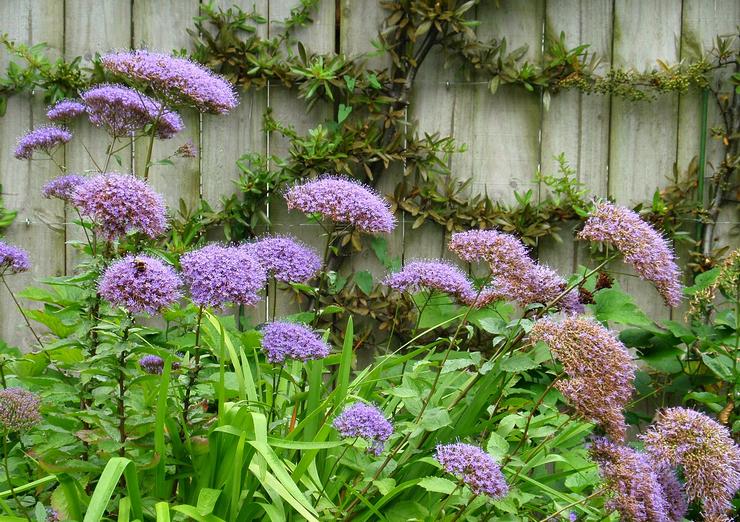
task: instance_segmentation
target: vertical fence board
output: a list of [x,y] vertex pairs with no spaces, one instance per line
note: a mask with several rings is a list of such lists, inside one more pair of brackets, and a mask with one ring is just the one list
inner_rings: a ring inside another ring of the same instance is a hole
[[[740,18],[740,3],[732,0],[718,0],[711,2],[696,0],[683,0],[683,24],[681,38],[681,59],[690,62],[701,58],[712,48],[718,35],[729,36],[737,33],[737,25]],[[680,96],[679,105],[678,144],[677,150],[679,172],[684,173],[692,159],[699,156],[702,117],[701,94],[698,90],[693,89]],[[720,141],[711,137],[711,128],[721,124],[721,115],[714,96],[710,93],[708,97],[705,175],[707,179],[705,185],[709,186],[709,180],[724,158],[724,147]],[[737,221],[737,203],[728,203],[722,211],[716,231],[721,244],[738,245],[738,226],[731,222]],[[722,82],[727,82],[729,75],[733,72],[729,67],[713,73],[712,88],[717,90]],[[731,91],[726,89],[724,94],[731,95]]]
[[[58,202],[44,199],[39,192],[45,182],[58,174],[56,167],[49,161],[36,161],[18,160],[12,155],[17,137],[28,130],[45,122],[46,106],[39,96],[32,98],[24,94],[9,99],[7,112],[0,122],[0,182],[6,208],[19,211],[16,220],[6,232],[6,240],[29,251],[32,267],[29,273],[7,276],[8,285],[16,292],[36,283],[37,279],[63,274],[65,270],[64,243],[65,239],[63,206]],[[46,42],[49,46],[48,52],[53,59],[62,55],[64,29],[62,4],[49,0],[28,0],[12,2],[0,2],[0,16],[3,31],[8,33],[9,39],[28,44]],[[34,343],[5,288],[0,288],[0,338],[9,344],[28,348]],[[0,67],[5,67],[12,60],[6,53],[0,53]],[[23,307],[30,304],[24,300],[20,300]],[[63,153],[59,153],[58,160],[63,160]]]
[[[269,105],[276,120],[284,124],[293,126],[298,133],[305,133],[310,129],[325,121],[333,118],[333,107],[327,103],[317,102],[311,111],[307,111],[306,101],[297,97],[297,92],[280,85],[271,84],[269,88]],[[313,23],[305,27],[297,28],[290,39],[302,42],[308,53],[329,53],[334,51],[335,43],[335,2],[320,2],[312,14]],[[288,211],[282,197],[276,194],[271,200],[270,211],[273,232],[281,234],[290,234],[298,237],[321,252],[324,250],[325,240],[322,229],[317,224],[309,223],[304,215],[296,211]],[[282,21],[290,16],[290,10],[299,5],[298,0],[271,0],[269,28],[271,37],[283,31]],[[269,154],[284,158],[289,156],[289,142],[274,132],[269,139]],[[279,296],[277,306],[278,315],[288,313],[294,310],[294,306],[282,300],[283,296]]]
[[[375,49],[372,42],[377,40],[383,22],[388,13],[378,2],[358,2],[351,0],[341,0],[340,5],[340,31],[339,52],[348,56],[361,57],[372,53]],[[386,271],[370,248],[366,248],[354,256],[348,269],[355,271],[369,271],[376,281],[382,278]],[[391,195],[403,175],[403,164],[393,163],[381,173],[376,185],[378,192],[385,196]],[[403,252],[403,239],[404,215],[400,210],[398,214],[399,224],[394,232],[384,236],[387,241],[389,256],[401,259]],[[369,67],[376,69],[389,69],[391,65],[389,57],[370,56],[365,58]],[[358,166],[358,174],[363,171],[362,166]]]
[[[171,214],[176,214],[181,199],[189,209],[198,204],[200,193],[200,180],[199,163],[197,159],[177,157],[173,155],[179,146],[189,141],[197,146],[199,142],[199,115],[195,110],[180,111],[185,125],[184,130],[168,140],[155,140],[151,161],[156,162],[166,158],[173,162],[173,165],[152,165],[149,171],[149,181],[153,188],[164,195]],[[199,11],[199,0],[133,0],[133,47],[169,53],[174,49],[192,49],[191,40],[185,30],[193,26],[193,17],[197,16]],[[134,170],[137,176],[142,176],[146,166],[146,156],[149,145],[148,139],[136,142],[134,160]]]
[[[70,60],[82,55],[84,64],[89,65],[96,52],[102,54],[112,50],[129,48],[131,41],[131,7],[129,2],[100,2],[89,0],[68,0],[65,5],[65,42],[64,49],[65,59]],[[104,130],[92,127],[83,116],[71,125],[76,137],[66,146],[66,165],[70,172],[88,173],[92,174],[103,168],[106,151],[112,140]],[[112,160],[108,170],[131,172],[132,151],[130,146],[116,154],[122,163]],[[78,217],[69,207],[67,213],[67,240],[83,241],[85,237],[79,226],[71,223]],[[77,249],[66,247],[67,271],[71,273],[80,260]],[[118,140],[117,147],[122,145]]]
[[[616,97],[612,101],[610,147],[609,192],[619,204],[632,205],[649,200],[656,189],[666,185],[676,159],[678,104],[676,94],[664,94],[651,101],[634,102]],[[615,67],[633,67],[639,70],[656,66],[656,58],[674,64],[678,59],[678,43],[681,31],[681,0],[660,0],[649,2],[630,0],[619,0],[615,3],[613,63]],[[627,276],[619,278],[621,284],[653,318],[667,317],[668,313],[649,284],[634,277]]]
[[[262,119],[267,106],[267,89],[242,91],[239,94],[240,102],[238,107],[227,116],[211,115],[203,115],[202,124],[201,177],[203,199],[215,209],[219,208],[222,198],[232,196],[237,190],[234,182],[240,176],[236,162],[242,154],[249,152],[263,154],[267,152],[266,138],[262,128]],[[268,0],[219,0],[215,5],[227,8],[236,4],[246,11],[254,10],[266,18],[268,14]],[[258,26],[257,33],[260,37],[267,37],[267,24]]]
[[[556,92],[552,97],[548,109],[543,112],[541,151],[541,169],[544,174],[554,174],[557,167],[555,156],[563,152],[571,167],[575,169],[579,180],[584,183],[590,194],[604,196],[607,190],[609,135],[609,98],[605,96],[584,94],[576,90]],[[567,46],[571,48],[581,44],[589,44],[588,52],[597,54],[602,60],[597,72],[604,73],[609,69],[611,56],[612,24],[612,0],[564,0],[556,2],[548,2],[546,6],[546,39],[559,39],[561,31],[565,33]],[[574,270],[578,264],[578,244],[573,241],[574,224],[564,223],[560,235],[562,243],[547,239],[538,244],[539,260],[566,274]]]

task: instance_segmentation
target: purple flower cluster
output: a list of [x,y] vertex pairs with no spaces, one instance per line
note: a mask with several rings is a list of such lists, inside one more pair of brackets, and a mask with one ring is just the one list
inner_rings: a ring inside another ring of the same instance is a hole
[[17,159],[32,159],[34,152],[41,150],[51,155],[55,148],[68,142],[72,139],[72,133],[66,128],[53,125],[46,125],[30,131],[19,139],[14,154]]
[[296,209],[308,214],[319,213],[325,218],[334,222],[350,224],[360,231],[371,233],[389,233],[395,228],[396,222],[387,201],[371,189],[358,182],[335,176],[325,175],[316,180],[294,186],[285,192],[284,196],[289,209]]
[[[550,268],[535,262],[530,256],[525,245],[515,236],[493,230],[474,230],[453,234],[448,247],[462,259],[469,262],[484,261],[489,264],[492,276],[491,289],[484,291],[480,298],[489,302],[502,299],[517,302],[523,306],[534,303],[546,304],[558,298],[567,286],[566,281]],[[579,300],[577,292],[570,292],[560,299],[558,307],[567,313],[579,313],[584,309]]]
[[92,88],[82,94],[91,123],[96,126],[105,128],[111,135],[119,137],[133,134],[142,130],[148,125],[156,125],[156,136],[162,139],[168,139],[184,129],[184,124],[179,114],[162,106],[149,97],[136,90],[120,85],[100,85]]
[[99,281],[98,288],[100,295],[114,305],[123,307],[133,313],[144,313],[152,315],[173,304],[182,297],[180,290],[182,282],[172,267],[166,265],[158,259],[144,255],[137,256],[129,255],[111,264],[104,272]]
[[42,194],[46,199],[57,198],[67,202],[71,202],[77,188],[86,182],[87,178],[77,174],[70,174],[59,176],[47,182],[42,188]]
[[27,271],[31,268],[28,252],[18,247],[6,243],[0,240],[0,276],[5,274],[7,272],[14,274]]
[[578,413],[600,425],[613,441],[624,441],[626,429],[623,411],[633,392],[633,382],[636,368],[626,347],[619,341],[615,335],[592,318],[569,316],[559,323],[547,318],[537,321],[530,332],[530,340],[534,342],[543,341],[548,345],[555,356],[561,361],[569,379],[559,381],[554,385],[572,404]]
[[24,389],[16,387],[11,387],[6,389],[0,390],[0,431],[11,432],[21,432],[29,430],[41,420],[41,416],[39,412],[40,400],[38,396]]
[[455,296],[460,301],[470,305],[476,298],[477,293],[465,273],[458,267],[445,261],[423,260],[410,261],[401,271],[389,275],[384,282],[389,287],[401,292],[416,292],[424,290],[438,291]]
[[650,453],[657,462],[670,466],[682,468],[689,501],[698,501],[702,503],[702,513],[705,520],[718,521],[730,521],[728,513],[732,508],[732,500],[735,494],[740,488],[740,448],[733,440],[727,428],[705,415],[695,410],[679,407],[674,407],[659,412],[647,433],[641,437],[644,442],[646,451]]
[[637,213],[625,207],[603,202],[596,205],[577,238],[594,241],[609,242],[622,253],[626,262],[631,265],[640,277],[652,282],[665,301],[667,305],[674,307],[680,303],[682,295],[681,272],[675,261],[675,255],[667,240],[649,224],[641,219]]
[[189,286],[193,302],[200,306],[209,306],[221,309],[229,303],[252,306],[260,300],[259,293],[266,283],[266,271],[258,261],[246,249],[239,247],[225,247],[214,243],[183,255],[181,259],[182,273]]
[[688,503],[685,489],[683,484],[679,481],[673,468],[666,464],[655,463],[653,458],[651,461],[655,467],[656,473],[664,493],[664,497],[668,506],[668,520],[678,522],[684,519],[688,510]]
[[369,452],[377,456],[381,454],[384,448],[384,443],[393,434],[393,426],[385,417],[382,411],[374,405],[359,402],[347,406],[334,420],[332,424],[342,437],[361,437],[370,443]]
[[[650,456],[623,445],[614,443],[605,438],[596,438],[588,451],[598,466],[612,497],[606,504],[608,510],[617,510],[622,520],[634,522],[679,522],[685,513],[680,513],[675,519],[676,511],[671,509],[661,479],[660,471],[651,460]],[[672,494],[677,493],[673,489]]]
[[255,242],[245,245],[247,249],[267,271],[269,276],[286,283],[303,283],[315,277],[321,269],[322,261],[318,254],[311,248],[289,236],[266,236]]
[[221,114],[225,114],[239,105],[235,91],[229,82],[200,65],[184,58],[173,57],[167,54],[150,52],[146,50],[136,50],[128,52],[119,52],[106,55],[102,59],[102,64],[105,69],[134,81],[144,83],[162,97],[176,104],[192,105],[200,111]]
[[507,495],[509,488],[499,467],[492,457],[477,446],[463,443],[452,443],[454,444],[437,445],[435,457],[445,470],[464,482],[476,494],[484,494],[494,499],[500,499]]
[[62,100],[58,102],[47,111],[46,115],[49,120],[56,122],[67,122],[79,116],[85,112],[85,105],[76,100]]
[[331,348],[321,337],[320,335],[305,325],[280,321],[267,323],[262,330],[262,348],[266,355],[267,359],[270,363],[282,363],[287,359],[306,361],[310,360],[321,359],[329,355]]
[[101,234],[108,240],[114,240],[122,237],[132,231],[138,231],[153,239],[165,232],[167,226],[166,209],[162,197],[151,189],[146,182],[128,174],[105,173],[91,177],[75,191],[72,201],[82,214],[91,217]]
[[164,361],[161,357],[154,355],[147,355],[139,358],[139,364],[142,370],[147,373],[155,375],[161,375],[163,371],[164,367]]

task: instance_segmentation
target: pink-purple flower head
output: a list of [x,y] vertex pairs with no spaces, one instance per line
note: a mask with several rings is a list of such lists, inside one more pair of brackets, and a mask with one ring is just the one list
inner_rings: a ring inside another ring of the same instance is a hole
[[358,182],[336,176],[324,175],[318,179],[294,186],[286,191],[284,196],[289,209],[296,209],[308,214],[319,213],[324,218],[334,222],[351,225],[358,230],[369,233],[389,233],[396,227],[396,221],[390,209],[388,202],[373,190]]
[[80,186],[86,182],[87,178],[77,174],[69,174],[59,176],[47,182],[42,188],[42,194],[46,199],[57,198],[67,202],[71,202],[76,191]]
[[445,261],[425,260],[416,260],[408,263],[401,271],[391,274],[385,279],[384,283],[391,288],[401,292],[438,291],[455,297],[461,302],[468,304],[475,300],[477,292],[464,272],[458,267]]
[[118,239],[130,232],[137,231],[151,238],[156,238],[165,232],[167,225],[166,208],[162,197],[145,182],[129,174],[105,173],[91,177],[75,191],[72,202],[79,210],[81,214],[91,218],[101,235],[108,240]]
[[479,447],[463,443],[455,443],[436,446],[435,458],[447,472],[453,475],[464,483],[476,494],[483,494],[495,499],[503,498],[507,495],[509,488],[500,468],[491,455],[485,452]]
[[579,414],[601,426],[613,441],[623,441],[627,432],[623,412],[633,392],[633,383],[636,367],[627,349],[614,334],[592,318],[570,316],[558,323],[548,318],[537,321],[529,333],[532,342],[544,341],[563,366],[568,379],[556,381],[555,386],[570,402]]
[[1,276],[7,273],[15,274],[27,271],[31,268],[28,252],[21,248],[8,244],[1,240],[0,241],[0,276]]
[[641,219],[637,213],[625,207],[605,202],[597,203],[583,229],[578,235],[579,239],[610,243],[621,252],[626,262],[631,265],[640,277],[653,283],[667,305],[674,307],[680,303],[682,295],[681,272],[675,261],[675,255],[667,240],[649,224]]
[[322,338],[319,334],[305,325],[293,323],[276,321],[268,323],[262,328],[262,349],[270,363],[282,363],[289,359],[304,361],[322,359],[329,355],[331,348]]
[[230,304],[255,305],[260,299],[259,293],[266,285],[266,270],[246,249],[239,247],[227,247],[216,244],[212,244],[186,254],[181,257],[182,272],[186,282],[190,287],[191,298],[196,305],[221,309]]
[[132,135],[143,130],[148,125],[155,125],[155,135],[161,139],[168,139],[184,129],[184,124],[179,114],[165,107],[151,98],[138,91],[122,85],[100,85],[92,88],[82,94],[90,121],[94,126],[103,127],[110,135],[118,137]]
[[184,58],[178,58],[162,53],[150,52],[145,49],[107,54],[102,59],[103,68],[138,83],[144,84],[170,103],[192,106],[201,112],[224,114],[238,106],[238,98],[231,84],[222,77],[215,74],[203,66]]
[[164,361],[161,357],[154,355],[145,355],[139,359],[139,365],[143,371],[149,374],[156,375],[160,375],[163,373],[164,365]]
[[381,410],[373,405],[360,402],[347,406],[334,420],[332,425],[344,439],[353,437],[365,439],[370,445],[367,450],[376,456],[380,455],[383,451],[385,442],[393,434],[393,426],[386,418]]
[[689,501],[701,502],[703,519],[714,521],[729,521],[733,519],[727,514],[732,510],[732,500],[740,487],[740,448],[733,440],[727,428],[705,415],[695,410],[679,407],[674,407],[659,412],[647,433],[641,437],[644,442],[645,448],[657,462],[673,467],[681,467]]
[[316,251],[290,236],[266,236],[255,242],[245,245],[246,249],[264,266],[270,276],[274,277],[278,281],[289,283],[304,283],[316,276],[321,269],[322,265],[321,259]]
[[155,258],[141,255],[137,256],[129,255],[111,264],[105,271],[99,281],[98,289],[101,296],[116,306],[120,306],[132,313],[142,313],[153,315],[170,306],[182,297],[180,290],[182,282],[172,267]]
[[40,401],[39,397],[33,393],[21,388],[15,387],[11,387],[6,389],[0,390],[0,432],[23,432],[27,431],[37,424],[41,421],[41,416],[39,411]]
[[70,141],[73,137],[71,132],[67,129],[63,127],[52,125],[46,125],[37,128],[27,133],[19,139],[14,154],[17,159],[31,159],[36,151],[43,151],[50,155],[53,153],[56,148]]
[[489,264],[492,277],[491,290],[484,291],[480,298],[490,301],[503,299],[516,302],[523,306],[536,303],[547,304],[560,297],[557,307],[566,313],[579,313],[584,309],[579,301],[577,293],[572,291],[561,297],[561,294],[567,286],[565,280],[549,267],[536,263],[529,255],[527,247],[515,236],[493,230],[473,230],[453,234],[449,244],[449,249],[457,254],[462,260],[470,262],[484,261]]
[[[608,511],[617,510],[622,520],[634,522],[679,522],[685,513],[679,513],[680,509],[674,509],[668,499],[668,491],[664,488],[662,480],[664,470],[653,462],[648,454],[641,453],[627,446],[615,443],[606,438],[599,437],[594,440],[589,449],[590,455],[598,465],[611,497],[606,504]],[[676,507],[686,505],[679,483],[677,491],[672,481],[673,489],[669,492],[673,495],[678,494],[681,498],[674,500]]]
[[48,119],[54,122],[67,122],[79,116],[85,112],[85,105],[79,101],[73,100],[61,100],[51,107],[48,110],[46,114]]

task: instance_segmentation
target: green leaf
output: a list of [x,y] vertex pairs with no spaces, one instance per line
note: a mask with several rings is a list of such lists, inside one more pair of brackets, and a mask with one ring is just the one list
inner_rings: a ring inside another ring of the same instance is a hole
[[509,444],[507,440],[496,432],[492,432],[486,447],[486,452],[493,456],[499,462],[507,453],[509,449]]
[[86,513],[83,522],[98,522],[102,520],[106,509],[122,475],[125,475],[126,485],[134,515],[138,520],[143,520],[143,515],[136,468],[133,462],[126,458],[116,457],[109,460],[100,477],[92,496]]
[[354,274],[354,280],[357,285],[362,291],[366,295],[370,295],[372,291],[373,287],[373,277],[371,273],[367,271],[359,271]]
[[697,275],[692,286],[686,287],[684,289],[684,295],[691,296],[702,290],[705,290],[713,284],[721,271],[720,267],[716,267],[701,274]]
[[601,290],[594,295],[595,307],[594,311],[597,319],[603,322],[607,322],[611,321],[620,324],[639,326],[650,328],[655,328],[652,321],[646,315],[634,302],[631,296],[615,288]]
[[204,516],[211,514],[221,493],[221,490],[202,488],[199,493],[196,507],[199,513]]
[[340,102],[338,109],[338,113],[337,120],[339,124],[343,123],[351,113],[353,109],[351,106],[347,106],[341,103]]
[[518,353],[511,356],[503,360],[501,364],[501,369],[504,371],[514,373],[536,368],[540,365],[529,356],[530,355]]
[[353,317],[349,316],[346,327],[343,345],[337,379],[337,393],[334,398],[334,404],[338,409],[343,403],[348,391],[353,355]]
[[450,494],[457,488],[457,484],[449,479],[438,477],[424,477],[417,485],[430,492]]
[[720,355],[713,357],[708,354],[702,354],[702,360],[707,367],[719,378],[726,382],[734,382],[735,378],[733,374],[732,361],[729,357]]
[[420,422],[420,426],[427,431],[435,431],[450,425],[452,421],[446,408],[437,407],[428,409],[425,411]]

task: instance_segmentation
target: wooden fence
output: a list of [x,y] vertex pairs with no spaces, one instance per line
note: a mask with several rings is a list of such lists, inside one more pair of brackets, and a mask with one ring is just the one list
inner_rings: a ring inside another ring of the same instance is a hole
[[[452,135],[469,150],[451,160],[453,173],[473,180],[472,189],[510,202],[514,191],[539,190],[533,176],[540,166],[545,173],[555,171],[554,155],[563,152],[592,192],[631,205],[650,199],[656,187],[666,185],[675,163],[683,170],[700,149],[700,102],[698,93],[663,95],[653,102],[634,102],[604,96],[565,92],[554,95],[546,109],[541,95],[515,87],[502,87],[492,96],[486,85],[466,82],[452,70],[442,67],[443,59],[434,49],[418,76],[408,115],[419,123],[419,130]],[[669,63],[696,58],[698,45],[710,49],[715,35],[733,33],[740,22],[740,2],[731,0],[482,0],[476,12],[481,37],[506,37],[510,49],[527,44],[529,61],[541,60],[544,37],[565,31],[569,45],[588,43],[602,58],[602,71],[612,64],[641,70],[655,66],[657,58]],[[199,0],[0,0],[0,31],[23,43],[47,42],[53,55],[70,58],[121,48],[144,47],[166,51],[191,47],[186,31],[199,11]],[[284,155],[288,149],[285,141],[262,131],[262,115],[269,107],[276,118],[304,131],[333,116],[325,106],[306,113],[305,103],[284,87],[271,85],[266,90],[243,92],[238,110],[226,117],[186,115],[187,129],[181,139],[159,144],[154,155],[162,157],[188,137],[201,146],[199,161],[175,160],[175,167],[153,167],[152,183],[172,206],[181,198],[193,206],[203,197],[213,204],[235,189],[233,182],[239,175],[234,162],[246,151]],[[0,177],[7,207],[20,211],[16,221],[7,232],[7,239],[31,251],[33,271],[9,280],[17,290],[42,277],[72,271],[74,259],[66,240],[76,237],[60,204],[42,198],[38,189],[56,174],[48,162],[17,161],[11,153],[17,136],[44,121],[45,106],[39,99],[21,95],[11,98],[6,115],[0,119]],[[371,43],[385,14],[375,0],[322,0],[311,25],[298,31],[297,38],[313,51],[355,54],[373,51]],[[444,255],[445,233],[431,223],[416,231],[404,219],[389,243],[392,254],[406,258]],[[566,275],[584,260],[584,255],[565,234],[565,243],[539,245],[539,257]],[[235,3],[246,9],[255,8],[270,19],[261,29],[268,36],[298,0],[219,0],[225,7]],[[81,141],[99,153],[104,144],[99,132],[82,127],[64,152],[71,171],[89,169]],[[0,291],[0,337],[11,343],[26,343],[27,335],[7,293]],[[270,210],[278,231],[288,231],[315,244],[319,235],[277,203]],[[669,316],[654,291],[634,278],[623,278],[622,285],[634,293],[639,303],[654,317]],[[124,169],[140,170],[145,160],[134,149],[124,159]],[[730,238],[736,207],[724,210],[722,234]],[[718,165],[720,148],[710,142],[706,161]],[[368,257],[360,262],[377,273],[380,268]],[[0,66],[5,67],[11,57],[0,54]],[[718,117],[712,106],[709,117],[710,126]]]

